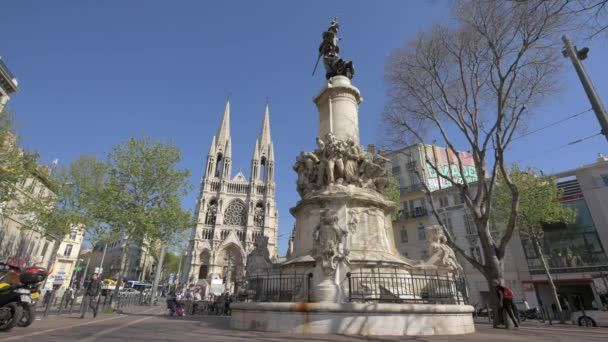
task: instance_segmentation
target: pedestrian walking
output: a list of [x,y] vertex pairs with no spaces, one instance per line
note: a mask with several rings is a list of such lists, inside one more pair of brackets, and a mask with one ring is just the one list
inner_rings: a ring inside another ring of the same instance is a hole
[[65,308],[67,309],[74,299],[74,290],[72,287],[68,287],[67,291],[66,289],[65,298],[66,298],[65,303]]
[[93,317],[95,318],[97,315],[97,301],[100,294],[101,288],[101,282],[98,278],[98,274],[93,274],[85,292],[86,300],[88,302],[85,302],[85,298],[83,298],[83,308],[82,313],[80,318],[84,318],[88,306],[93,310]]
[[[513,303],[513,293],[508,287],[501,285],[499,281],[494,282],[496,289],[496,293],[498,297],[499,305],[499,317],[504,317],[504,313],[506,310],[507,315],[513,322],[516,328],[519,327],[519,323],[513,311],[515,306]],[[505,326],[507,326],[507,322],[505,317]]]

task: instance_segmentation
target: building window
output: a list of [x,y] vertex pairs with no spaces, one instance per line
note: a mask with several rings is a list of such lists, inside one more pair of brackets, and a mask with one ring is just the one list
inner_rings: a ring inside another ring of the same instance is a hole
[[401,242],[403,243],[407,243],[408,241],[408,233],[406,228],[404,227],[402,227],[400,231]]
[[449,205],[449,201],[447,196],[443,196],[439,198],[440,206],[441,207],[447,207]]
[[210,225],[211,225],[215,224],[217,212],[217,203],[215,199],[213,199],[209,201],[206,215],[205,220],[205,224]]
[[608,174],[604,175],[601,176],[601,177],[603,181],[604,185],[604,186],[608,187]]
[[45,241],[44,246],[40,255],[41,256],[44,258],[45,255],[49,245],[49,241],[47,241],[49,240]]
[[465,227],[465,228],[467,235],[472,235],[476,234],[476,228],[470,213],[466,212],[463,216],[463,220]]
[[74,230],[73,232],[72,230],[69,236],[70,241],[71,240],[75,240],[77,236],[77,231]]
[[455,236],[453,226],[452,218],[450,214],[451,213],[444,213],[440,216],[442,216],[442,220],[444,225],[448,230],[449,231],[451,236],[453,237]]
[[256,205],[254,212],[254,222],[255,226],[259,227],[263,227],[264,225],[264,221],[265,213],[264,206],[262,202],[258,202]]
[[401,171],[401,169],[399,165],[397,165],[392,167],[392,174],[395,175],[399,175]]
[[245,226],[247,223],[247,219],[246,210],[245,206],[243,202],[239,200],[233,200],[228,206],[224,214],[224,224],[229,225]]
[[418,228],[418,238],[421,242],[422,241],[426,240],[426,236],[425,227],[421,225]]
[[480,247],[470,247],[470,256],[479,262],[482,262],[481,251]]
[[73,246],[74,245],[68,244],[68,246],[67,244],[63,255],[66,257],[69,257],[71,253]]

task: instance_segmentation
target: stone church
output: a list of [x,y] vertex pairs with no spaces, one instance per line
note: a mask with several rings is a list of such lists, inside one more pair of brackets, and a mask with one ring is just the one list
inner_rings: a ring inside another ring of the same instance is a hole
[[275,201],[275,162],[273,144],[271,139],[268,104],[266,104],[261,130],[255,142],[252,156],[250,178],[246,178],[241,170],[232,177],[232,142],[230,130],[230,101],[226,105],[221,124],[217,134],[212,139],[207,158],[204,174],[201,181],[199,197],[196,206],[197,224],[192,231],[184,276],[181,283],[192,284],[218,284],[221,280],[226,288],[232,288],[234,282],[243,277],[248,254],[253,250],[256,237],[263,235],[268,237],[268,248],[271,257],[277,257],[278,213]]

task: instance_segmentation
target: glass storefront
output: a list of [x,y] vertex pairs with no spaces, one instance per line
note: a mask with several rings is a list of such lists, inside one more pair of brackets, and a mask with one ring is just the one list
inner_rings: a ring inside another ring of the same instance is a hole
[[[577,219],[571,224],[558,223],[544,226],[544,238],[542,242],[543,252],[552,273],[577,272],[596,269],[608,266],[608,259],[599,238],[590,213],[584,199],[563,203],[577,210]],[[542,273],[542,264],[532,245],[531,241],[522,238],[522,243],[531,273]]]

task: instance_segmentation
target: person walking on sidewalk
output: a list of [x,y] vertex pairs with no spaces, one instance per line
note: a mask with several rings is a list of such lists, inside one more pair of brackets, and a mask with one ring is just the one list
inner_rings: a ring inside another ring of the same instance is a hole
[[495,281],[494,283],[496,287],[496,291],[498,298],[499,302],[499,315],[505,319],[504,324],[508,327],[506,319],[508,319],[504,315],[505,310],[508,316],[513,322],[516,328],[519,328],[519,323],[514,314],[513,309],[515,306],[513,303],[513,293],[508,287],[501,285],[499,281]]
[[93,274],[89,283],[86,289],[86,293],[85,294],[88,305],[83,297],[83,310],[80,318],[84,318],[85,314],[87,310],[87,306],[93,310],[93,317],[95,318],[97,315],[97,301],[100,293],[101,287],[101,283],[99,279],[97,274]]

